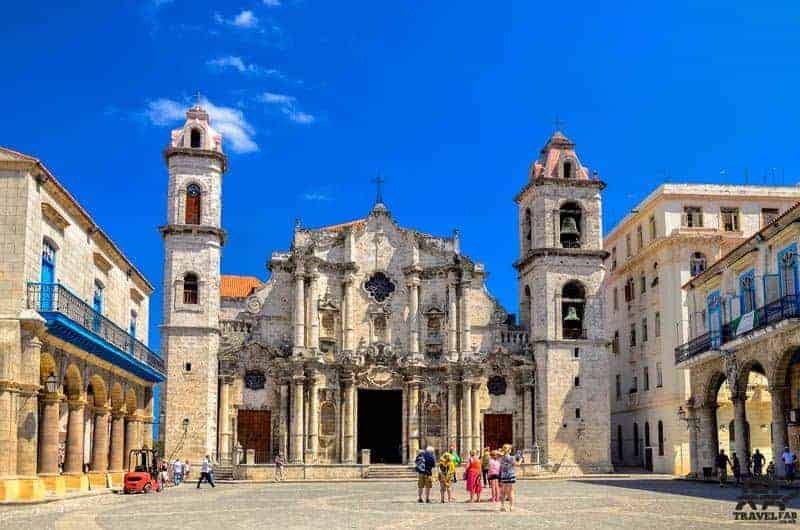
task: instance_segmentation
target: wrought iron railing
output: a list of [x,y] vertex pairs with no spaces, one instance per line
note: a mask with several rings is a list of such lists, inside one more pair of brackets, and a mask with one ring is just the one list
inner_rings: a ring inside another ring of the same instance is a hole
[[77,324],[125,352],[132,357],[163,373],[165,369],[164,361],[144,344],[104,316],[96,311],[88,304],[60,284],[29,283],[27,290],[27,307],[43,313],[59,313],[65,316]]
[[787,295],[758,308],[753,313],[751,325],[739,333],[742,316],[721,326],[721,330],[716,330],[705,333],[680,346],[675,349],[676,364],[684,361],[709,350],[718,349],[723,345],[750,332],[759,330],[786,319],[800,317],[797,295]]

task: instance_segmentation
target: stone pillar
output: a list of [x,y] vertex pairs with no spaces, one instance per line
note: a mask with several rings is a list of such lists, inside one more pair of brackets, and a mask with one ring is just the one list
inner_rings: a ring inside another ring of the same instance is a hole
[[458,347],[457,310],[457,302],[456,293],[455,276],[453,272],[449,273],[448,294],[448,351],[453,359],[457,358]]
[[307,446],[310,457],[310,463],[316,463],[317,459],[318,447],[319,415],[318,380],[316,374],[311,374],[308,378],[308,407],[309,411],[308,432],[308,441]]
[[44,474],[58,474],[59,470],[59,427],[60,405],[60,397],[56,394],[46,394],[40,400],[42,407],[42,416],[38,449],[39,467],[39,473]]
[[523,415],[522,419],[523,437],[523,450],[528,451],[532,449],[534,444],[533,425],[533,384],[529,382],[525,382],[522,387],[523,397]]
[[346,351],[353,351],[355,347],[353,337],[354,333],[352,313],[353,297],[353,288],[354,278],[352,274],[347,274],[343,281],[344,289],[344,306],[342,322],[343,334],[343,349]]
[[279,452],[285,460],[288,456],[289,448],[288,436],[289,418],[290,415],[288,410],[289,404],[289,385],[287,380],[281,380],[279,388],[279,424],[280,428],[279,437]]
[[21,388],[17,394],[18,409],[17,414],[17,430],[16,473],[21,477],[35,477],[37,472],[38,417],[38,390],[27,384],[25,388]]
[[108,470],[109,458],[109,433],[108,428],[109,414],[109,410],[104,408],[94,408],[94,421],[93,440],[91,460],[91,471],[104,472]]
[[407,284],[409,295],[409,351],[412,355],[419,353],[419,279],[412,275]]
[[448,447],[451,446],[458,447],[458,415],[457,392],[457,382],[452,380],[447,382],[448,390],[448,438],[449,436]]
[[354,463],[356,457],[355,430],[355,395],[354,376],[351,374],[343,374],[341,380],[344,394],[343,419],[344,428],[343,429],[343,457],[342,459],[344,463]]
[[309,344],[308,346],[314,350],[318,350],[319,346],[319,305],[317,284],[318,282],[319,274],[313,271],[310,277],[308,299],[309,315],[310,329]]
[[715,470],[715,462],[719,449],[718,445],[716,415],[716,405],[712,404],[706,404],[695,410],[699,420],[698,423],[698,473],[702,476],[702,467],[709,467]]
[[694,406],[687,406],[686,411],[689,440],[690,474],[692,474],[696,477],[700,477],[702,475],[702,471],[700,468],[700,463],[698,441],[699,425],[698,427],[699,418]]
[[0,382],[0,477],[16,475],[17,455],[17,416],[16,411],[17,407],[16,390],[12,382]]
[[776,474],[779,478],[785,476],[785,470],[783,462],[781,458],[784,448],[788,443],[786,420],[784,412],[784,397],[785,389],[782,387],[770,387],[772,415],[772,448],[773,458],[776,468]]
[[302,350],[305,346],[305,277],[303,265],[298,263],[294,274],[295,282],[294,319],[294,351]]
[[408,382],[408,435],[409,461],[413,463],[420,448],[420,429],[419,406],[419,381],[413,380]]
[[469,295],[469,291],[471,284],[469,277],[469,273],[465,271],[462,283],[461,284],[461,321],[462,329],[461,350],[464,355],[471,351],[471,329],[470,318]]
[[230,413],[229,409],[230,405],[230,396],[231,378],[227,376],[220,376],[220,391],[219,408],[218,431],[218,449],[219,453],[218,457],[220,461],[227,462],[231,460],[231,450]]
[[744,466],[748,456],[748,451],[746,441],[747,432],[746,405],[746,396],[743,392],[738,394],[734,394],[732,398],[734,413],[735,447],[735,451],[739,459],[743,474],[745,470]]
[[292,389],[292,408],[291,415],[292,435],[290,455],[290,461],[294,463],[303,463],[304,420],[303,416],[304,406],[304,376],[297,374],[292,377],[293,388]]
[[471,415],[472,419],[472,448],[480,452],[482,448],[480,432],[481,434],[481,416],[479,408],[479,393],[480,383],[472,383],[471,404],[472,411]]
[[472,444],[472,389],[471,384],[467,382],[462,382],[462,393],[461,408],[462,420],[461,443],[461,450],[462,460],[468,458],[471,450],[473,449]]
[[125,417],[123,412],[119,411],[113,411],[111,420],[110,459],[109,467],[111,471],[121,471],[125,469]]
[[84,415],[85,403],[80,400],[68,401],[69,412],[67,429],[66,452],[64,468],[65,473],[79,474],[83,472],[84,440]]
[[123,460],[126,470],[130,465],[129,459],[130,457],[130,452],[135,449],[139,449],[137,439],[138,426],[134,415],[128,415],[125,421],[125,447]]

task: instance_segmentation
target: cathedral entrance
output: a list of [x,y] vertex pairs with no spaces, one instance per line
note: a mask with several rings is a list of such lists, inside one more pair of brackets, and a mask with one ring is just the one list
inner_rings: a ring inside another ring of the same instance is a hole
[[512,418],[512,414],[484,414],[484,445],[493,449],[501,448],[504,444],[513,444]]
[[363,449],[371,449],[371,463],[402,464],[402,390],[378,390],[358,389],[358,418],[357,422],[358,434],[357,445],[359,452]]
[[243,450],[243,457],[247,454],[247,450],[251,449],[255,451],[255,464],[264,464],[269,462],[271,458],[270,451],[271,430],[270,411],[239,409],[237,416],[237,431],[238,441]]

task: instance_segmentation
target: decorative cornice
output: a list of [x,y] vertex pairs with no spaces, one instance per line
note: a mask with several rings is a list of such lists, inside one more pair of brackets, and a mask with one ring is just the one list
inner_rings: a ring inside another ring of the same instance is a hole
[[595,250],[551,247],[543,247],[529,250],[526,256],[514,262],[513,265],[518,271],[528,265],[534,258],[551,256],[595,258],[605,260],[610,254],[604,250]]
[[584,179],[567,179],[547,177],[538,177],[530,180],[514,197],[514,202],[518,204],[521,198],[531,187],[549,185],[553,185],[565,187],[595,188],[601,191],[606,188],[606,183],[600,180]]
[[212,226],[206,225],[167,224],[159,227],[159,230],[163,237],[173,234],[211,234],[217,236],[219,239],[221,247],[225,244],[227,236],[226,230]]
[[217,151],[193,148],[177,147],[169,147],[163,151],[164,160],[168,162],[171,157],[177,155],[181,155],[193,157],[201,157],[217,159],[221,164],[221,172],[224,173],[227,171],[227,157],[222,153]]

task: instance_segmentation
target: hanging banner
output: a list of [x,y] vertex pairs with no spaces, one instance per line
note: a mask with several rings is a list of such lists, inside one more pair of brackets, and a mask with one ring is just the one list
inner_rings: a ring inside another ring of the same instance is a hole
[[736,334],[739,335],[746,333],[752,330],[754,326],[754,322],[755,312],[750,312],[741,316],[738,325],[737,329]]

